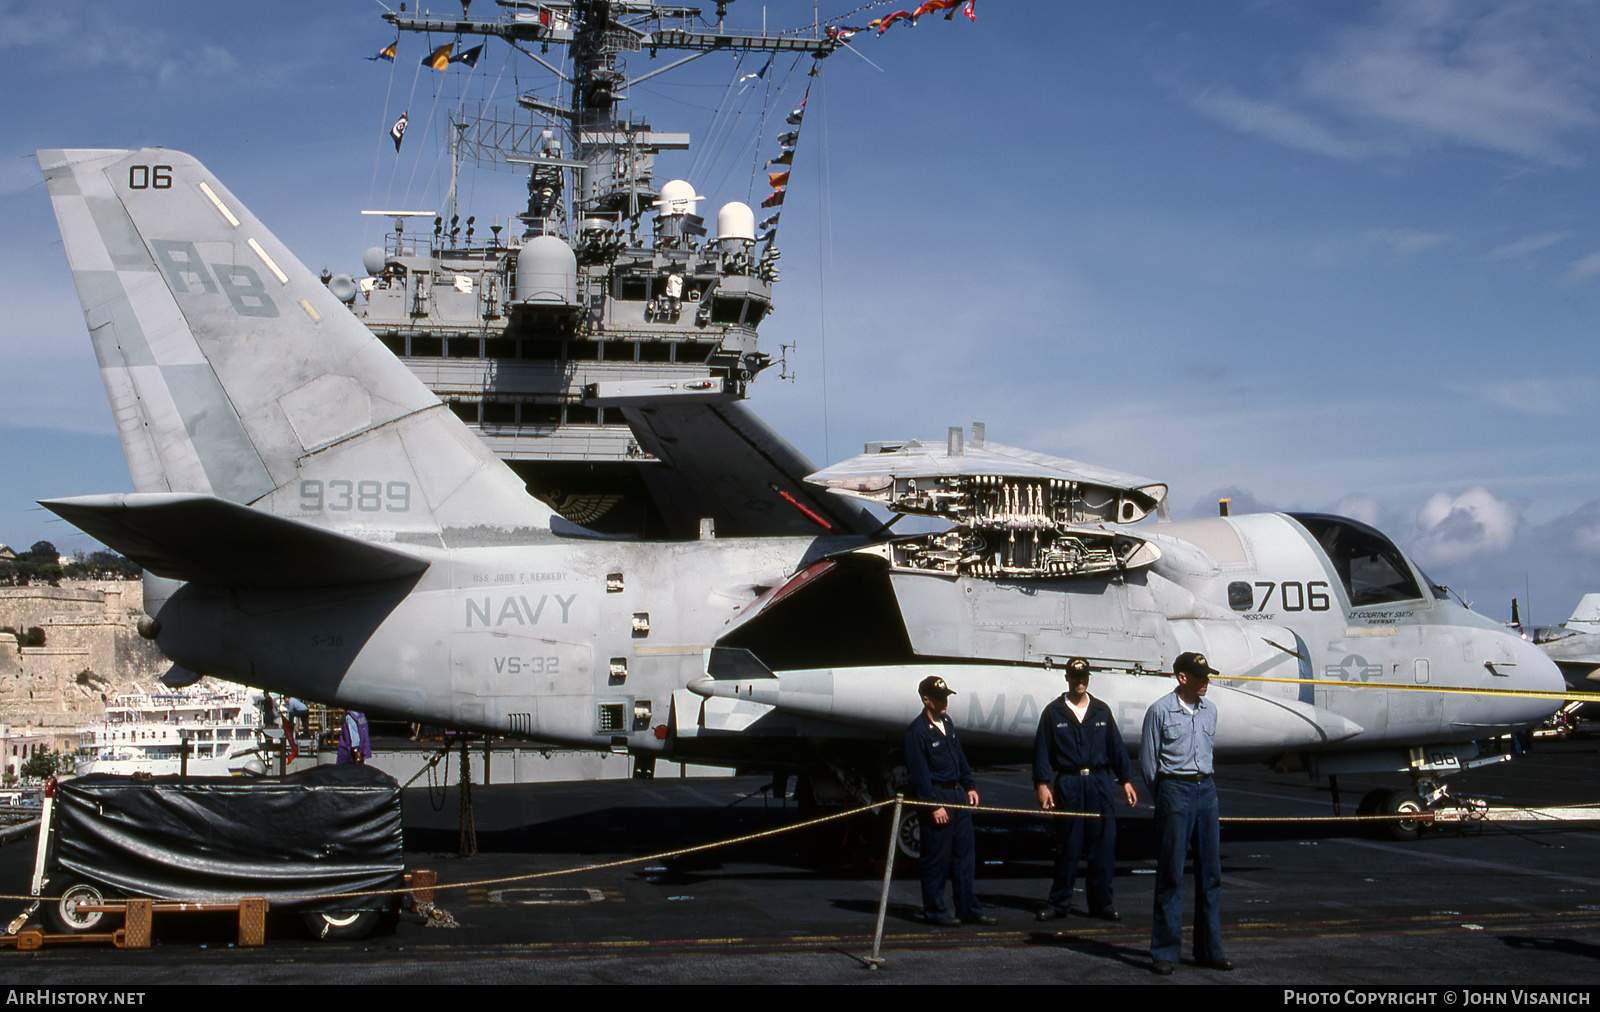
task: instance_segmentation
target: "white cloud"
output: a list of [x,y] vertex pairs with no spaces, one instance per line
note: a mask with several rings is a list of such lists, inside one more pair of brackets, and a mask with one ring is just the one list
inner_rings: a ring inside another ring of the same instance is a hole
[[1491,405],[1527,415],[1542,417],[1572,416],[1589,410],[1595,401],[1596,383],[1592,376],[1569,372],[1552,374],[1546,376],[1520,377],[1501,376],[1481,383],[1445,383],[1447,390],[1481,399]]
[[1504,618],[1512,596],[1521,599],[1523,620],[1530,625],[1554,624],[1564,620],[1582,595],[1600,589],[1593,562],[1600,554],[1600,500],[1594,500],[1540,525],[1522,524],[1510,549],[1495,554],[1476,557],[1459,566],[1442,567],[1435,575],[1463,591],[1469,599],[1476,599],[1484,613]]
[[1488,259],[1501,260],[1511,260],[1526,257],[1571,238],[1574,232],[1545,232],[1525,236],[1496,248],[1486,255]]
[[1451,237],[1447,233],[1432,232],[1409,228],[1372,229],[1367,235],[1372,239],[1387,246],[1396,257],[1407,257],[1443,244],[1449,241]]
[[1600,555],[1600,524],[1592,524],[1585,526],[1580,526],[1573,531],[1572,538],[1573,547],[1586,554],[1593,555]]
[[1565,275],[1567,281],[1583,281],[1600,274],[1600,251],[1574,261],[1569,267]]
[[116,67],[167,85],[195,79],[212,79],[238,71],[238,61],[227,49],[210,42],[181,37],[171,32],[146,28],[139,22],[126,19],[127,7],[70,0],[61,0],[48,6],[0,2],[0,49],[43,50],[54,60],[81,67]]
[[1196,108],[1240,132],[1257,135],[1287,147],[1347,160],[1356,160],[1374,153],[1376,148],[1371,144],[1339,136],[1335,129],[1277,101],[1250,98],[1224,86],[1211,86],[1191,97],[1190,101]]
[[1464,563],[1477,557],[1502,552],[1511,545],[1516,535],[1522,507],[1498,499],[1480,486],[1454,497],[1445,492],[1437,493],[1427,501],[1417,515],[1418,534],[1413,544],[1413,553],[1423,565],[1447,565]]
[[1382,528],[1383,510],[1379,503],[1369,495],[1358,493],[1344,497],[1334,508],[1335,513],[1367,524],[1370,526]]
[[1391,0],[1380,5],[1372,21],[1338,31],[1313,52],[1302,56],[1293,74],[1268,97],[1254,98],[1215,85],[1190,100],[1196,108],[1240,131],[1257,134],[1290,147],[1346,159],[1448,143],[1499,152],[1545,164],[1571,165],[1579,161],[1571,143],[1575,135],[1593,133],[1600,120],[1600,94],[1595,67],[1600,44],[1600,18],[1587,6],[1540,0],[1499,5],[1451,0]]

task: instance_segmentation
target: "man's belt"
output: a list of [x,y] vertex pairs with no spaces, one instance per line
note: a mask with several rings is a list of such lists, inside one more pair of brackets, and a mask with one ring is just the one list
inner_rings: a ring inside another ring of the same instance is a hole
[[936,780],[931,782],[936,789],[957,789],[961,786],[959,781],[938,781]]
[[1093,775],[1095,773],[1109,771],[1109,767],[1079,768],[1058,768],[1054,771],[1057,776],[1081,776],[1085,777]]
[[1158,775],[1158,780],[1172,780],[1190,783],[1205,783],[1211,779],[1212,774],[1192,773],[1162,773]]

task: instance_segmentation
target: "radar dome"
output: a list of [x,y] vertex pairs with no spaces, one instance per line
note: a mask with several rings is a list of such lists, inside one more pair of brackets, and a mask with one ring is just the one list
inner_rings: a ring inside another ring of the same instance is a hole
[[755,241],[755,224],[754,211],[746,203],[735,201],[724,205],[719,209],[717,219],[717,240],[737,239]]
[[386,255],[383,248],[374,246],[366,250],[362,259],[363,266],[369,276],[375,276],[382,272],[386,262]]
[[567,305],[577,304],[577,267],[574,251],[563,241],[554,235],[540,235],[532,238],[522,246],[517,259],[515,297],[517,301]]
[[349,304],[355,299],[359,290],[356,284],[350,275],[341,273],[333,276],[328,283],[328,287],[331,293],[342,302]]
[[698,200],[703,198],[696,196],[694,186],[685,180],[675,179],[667,181],[662,187],[660,199],[657,203],[661,214],[696,214]]

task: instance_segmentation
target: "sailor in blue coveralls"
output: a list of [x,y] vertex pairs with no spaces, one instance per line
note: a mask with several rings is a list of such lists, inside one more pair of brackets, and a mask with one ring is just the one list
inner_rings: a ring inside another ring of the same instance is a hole
[[[920,809],[920,831],[923,916],[928,923],[957,928],[964,922],[994,926],[996,919],[984,914],[974,891],[975,857],[974,832],[970,810],[962,806],[978,806],[979,798],[974,779],[951,720],[946,715],[948,697],[954,693],[941,678],[932,675],[921,682],[918,690],[925,708],[904,732],[904,751],[910,784],[917,800],[949,803],[943,807]],[[956,915],[951,915],[943,903],[946,880],[953,882]]]
[[1182,933],[1182,881],[1186,853],[1192,849],[1195,884],[1194,955],[1199,965],[1229,972],[1234,966],[1223,950],[1220,925],[1220,840],[1217,795],[1212,773],[1217,708],[1205,699],[1210,675],[1218,673],[1201,653],[1180,653],[1173,666],[1178,684],[1175,691],[1154,701],[1145,714],[1140,745],[1141,770],[1154,795],[1158,856],[1151,938],[1152,972],[1171,975],[1178,959]]
[[1091,813],[1085,816],[1057,816],[1052,821],[1057,843],[1055,874],[1046,907],[1037,914],[1038,921],[1060,918],[1070,912],[1078,862],[1086,853],[1089,864],[1085,891],[1089,916],[1114,921],[1121,919],[1113,904],[1116,828],[1114,802],[1120,793],[1132,808],[1139,798],[1133,786],[1131,761],[1109,706],[1088,694],[1091,667],[1085,659],[1075,658],[1066,664],[1067,692],[1044,708],[1036,734],[1033,777],[1041,809]]

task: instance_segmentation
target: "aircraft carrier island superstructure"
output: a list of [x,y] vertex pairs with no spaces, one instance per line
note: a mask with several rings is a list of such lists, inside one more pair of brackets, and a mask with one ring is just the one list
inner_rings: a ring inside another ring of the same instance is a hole
[[[442,211],[380,210],[365,212],[393,218],[393,230],[363,258],[368,278],[330,278],[332,286],[374,333],[545,500],[568,519],[600,531],[651,537],[693,537],[696,533],[663,517],[642,473],[659,459],[635,437],[619,406],[631,395],[696,394],[741,400],[751,379],[775,360],[758,346],[757,329],[770,310],[779,254],[771,227],[757,231],[755,210],[742,201],[723,202],[712,221],[698,212],[704,198],[685,180],[656,181],[655,155],[690,148],[689,134],[661,132],[616,108],[630,85],[717,50],[751,54],[771,67],[771,54],[824,57],[839,44],[833,37],[726,33],[720,3],[715,31],[698,30],[700,10],[690,7],[618,2],[527,3],[498,0],[503,11],[494,19],[447,18],[389,12],[382,16],[401,32],[459,41],[433,50],[473,52],[461,38],[499,37],[564,82],[562,102],[521,93],[511,108],[449,119],[452,188]],[[462,161],[527,171],[527,206],[506,226],[459,213],[455,198],[455,172]],[[780,205],[800,120],[785,107],[768,113],[784,171],[772,184]],[[686,50],[691,55],[629,79],[624,54],[656,55],[658,50]],[[559,47],[571,55],[566,73],[533,54]]]

